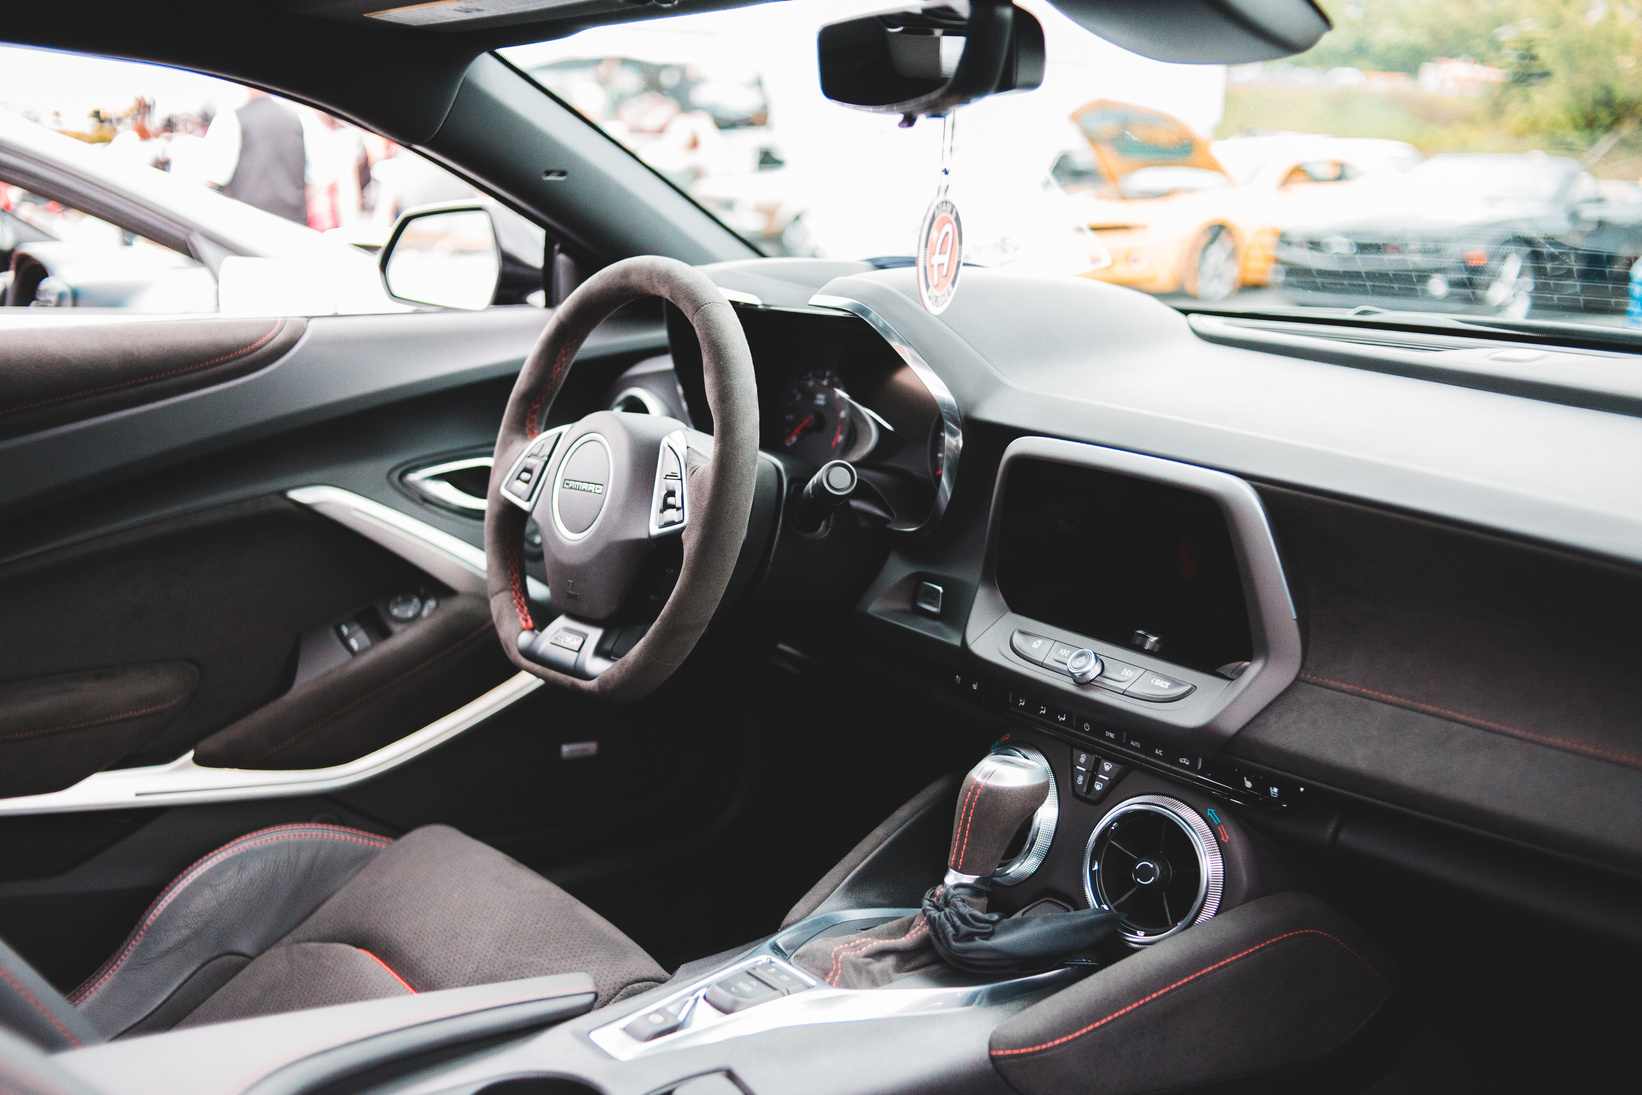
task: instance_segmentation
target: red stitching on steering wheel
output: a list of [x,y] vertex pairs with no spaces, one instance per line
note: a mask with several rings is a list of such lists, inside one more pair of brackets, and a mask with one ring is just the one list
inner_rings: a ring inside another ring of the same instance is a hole
[[533,621],[529,611],[528,603],[520,576],[519,555],[519,544],[515,541],[510,541],[507,559],[513,594],[514,607],[522,630],[534,630]]

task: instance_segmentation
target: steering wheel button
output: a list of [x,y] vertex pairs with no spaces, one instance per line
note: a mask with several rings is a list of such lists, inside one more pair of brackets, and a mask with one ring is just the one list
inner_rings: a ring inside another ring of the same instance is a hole
[[1017,655],[1036,664],[1043,664],[1054,646],[1053,641],[1046,637],[1022,630],[1016,630],[1011,637],[1011,647]]
[[574,652],[579,652],[585,642],[586,634],[565,630],[554,632],[547,641],[552,645]]

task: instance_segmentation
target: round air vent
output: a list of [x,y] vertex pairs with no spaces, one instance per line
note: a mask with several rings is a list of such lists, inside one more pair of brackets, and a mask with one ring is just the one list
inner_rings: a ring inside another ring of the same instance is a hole
[[1119,933],[1133,945],[1148,945],[1209,918],[1217,912],[1223,888],[1223,863],[1216,841],[1203,819],[1186,804],[1165,796],[1141,796],[1124,801],[1108,812],[1090,836],[1084,859],[1086,896],[1091,905],[1123,913]]
[[995,755],[1007,755],[1020,758],[1051,772],[1046,800],[1019,829],[1007,847],[999,867],[988,879],[991,883],[1006,886],[1018,884],[1032,875],[1043,863],[1053,842],[1059,814],[1058,795],[1051,767],[1043,754],[1035,748],[1025,745],[1008,745],[993,751]]
[[639,387],[632,387],[622,391],[615,397],[610,406],[611,411],[658,416],[667,416],[669,412],[658,397],[649,391]]

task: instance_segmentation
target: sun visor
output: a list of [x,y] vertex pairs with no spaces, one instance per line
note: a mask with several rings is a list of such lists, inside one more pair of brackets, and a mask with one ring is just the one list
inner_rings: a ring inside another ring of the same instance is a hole
[[1332,25],[1325,14],[1310,0],[1050,0],[1063,13],[1097,35],[1128,50],[1161,61],[1195,63],[1246,63],[1287,57],[1311,48]]

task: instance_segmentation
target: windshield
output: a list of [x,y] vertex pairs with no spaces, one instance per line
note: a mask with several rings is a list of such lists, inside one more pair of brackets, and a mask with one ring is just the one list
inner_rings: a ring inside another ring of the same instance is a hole
[[1460,154],[1436,156],[1411,169],[1406,178],[1410,189],[1433,188],[1440,193],[1456,193],[1484,199],[1516,199],[1534,201],[1549,201],[1557,197],[1562,189],[1579,170],[1579,164],[1566,160],[1534,157]]
[[[1310,52],[1278,62],[1238,66],[1164,64],[1131,54],[1088,33],[1043,0],[1019,0],[1044,26],[1047,60],[1044,84],[957,110],[950,191],[963,217],[966,262],[1026,274],[1085,277],[1150,293],[1181,307],[1327,315],[1369,309],[1625,324],[1631,273],[1642,251],[1642,64],[1642,24],[1628,4],[1565,0],[1321,0],[1336,27]],[[815,56],[818,27],[885,6],[875,0],[794,0],[599,28],[555,41],[509,48],[502,54],[768,254],[890,260],[910,255],[921,216],[936,192],[941,158],[941,120],[900,128],[896,117],[851,110],[821,96]]]

